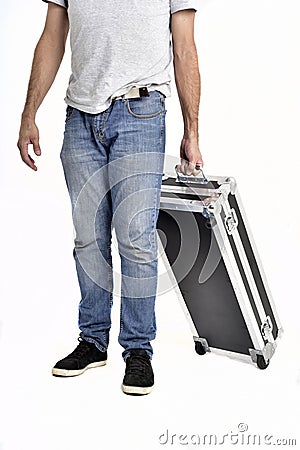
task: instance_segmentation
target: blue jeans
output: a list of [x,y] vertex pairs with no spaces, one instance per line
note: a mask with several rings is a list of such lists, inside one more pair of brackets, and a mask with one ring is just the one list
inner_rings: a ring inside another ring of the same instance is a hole
[[98,114],[86,113],[67,105],[63,145],[60,156],[72,207],[72,215],[75,234],[73,253],[81,295],[79,306],[78,324],[81,337],[95,344],[100,351],[105,351],[109,343],[114,282],[111,249],[112,230],[115,229],[121,264],[120,284],[121,288],[121,301],[119,343],[124,349],[122,355],[125,360],[132,348],[143,348],[151,358],[153,351],[150,341],[154,339],[156,334],[155,305],[157,282],[157,236],[156,225],[159,209],[160,192],[164,165],[165,143],[165,95],[154,89],[148,97],[125,99],[123,94],[121,99],[116,100],[104,111]]

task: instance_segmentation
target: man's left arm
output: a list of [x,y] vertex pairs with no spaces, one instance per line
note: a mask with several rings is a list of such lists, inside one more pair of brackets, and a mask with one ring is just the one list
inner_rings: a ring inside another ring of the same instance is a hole
[[194,39],[194,27],[195,11],[192,9],[184,9],[176,12],[171,15],[171,25],[175,82],[182,111],[184,126],[184,134],[181,143],[180,149],[181,165],[177,166],[179,172],[189,175],[198,175],[200,171],[195,169],[196,163],[203,167],[203,159],[199,147],[198,124],[198,118],[201,90],[201,79],[198,64],[198,58],[197,51]]

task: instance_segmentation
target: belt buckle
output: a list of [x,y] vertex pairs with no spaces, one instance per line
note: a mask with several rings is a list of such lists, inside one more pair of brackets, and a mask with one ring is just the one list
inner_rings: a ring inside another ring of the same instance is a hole
[[139,90],[140,97],[148,97],[150,95],[147,87],[146,86],[144,87],[140,87]]
[[150,95],[147,87],[145,86],[142,87],[134,86],[124,95],[124,99],[131,98],[145,97]]

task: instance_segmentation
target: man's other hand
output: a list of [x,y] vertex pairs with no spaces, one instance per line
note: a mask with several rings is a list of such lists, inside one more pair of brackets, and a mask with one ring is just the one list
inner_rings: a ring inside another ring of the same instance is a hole
[[41,155],[41,151],[39,143],[39,131],[35,123],[34,119],[26,117],[22,117],[20,129],[19,133],[19,137],[17,145],[20,151],[21,158],[29,167],[35,171],[37,171],[37,168],[35,164],[35,160],[29,155],[28,151],[28,147],[31,143],[33,146],[33,150],[36,155],[39,156]]

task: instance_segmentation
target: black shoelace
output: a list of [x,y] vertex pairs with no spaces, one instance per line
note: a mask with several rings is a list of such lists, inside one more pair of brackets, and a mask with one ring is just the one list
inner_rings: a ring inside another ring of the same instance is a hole
[[79,343],[75,350],[71,353],[68,356],[68,358],[76,359],[80,358],[89,352],[91,348],[90,343],[86,341],[79,337],[78,339]]
[[144,374],[146,368],[148,364],[148,361],[144,356],[140,355],[130,355],[129,357],[129,361],[127,367],[127,371],[126,369],[127,374]]

